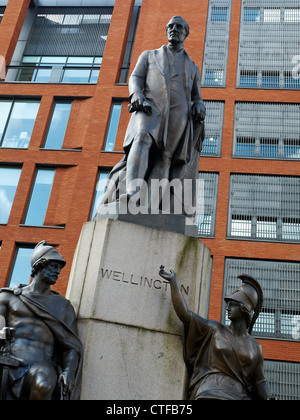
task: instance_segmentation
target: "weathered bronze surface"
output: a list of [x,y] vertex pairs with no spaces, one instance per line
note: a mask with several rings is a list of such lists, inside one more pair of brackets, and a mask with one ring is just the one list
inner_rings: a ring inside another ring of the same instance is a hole
[[263,364],[264,364],[263,354],[261,346],[251,335],[252,328],[261,310],[263,298],[263,293],[257,281],[251,277],[246,275],[238,276],[244,282],[235,292],[225,298],[227,305],[228,317],[231,322],[230,326],[225,326],[218,322],[205,319],[189,310],[181,292],[175,272],[167,273],[161,265],[159,273],[162,277],[170,282],[172,297],[174,308],[179,318],[183,322],[185,329],[185,347],[184,355],[190,378],[188,393],[188,399],[195,400],[207,399],[218,400],[267,400],[272,399],[264,374]]
[[62,268],[65,266],[66,262],[56,249],[42,241],[35,248],[31,257],[32,275],[33,279],[30,285],[25,286],[21,285],[13,289],[7,288],[1,289],[0,298],[0,319],[2,327],[0,344],[2,345],[0,352],[1,394],[1,399],[35,400],[68,399],[79,399],[80,391],[82,356],[82,347],[78,337],[75,312],[70,302],[60,294],[51,290],[51,286],[55,284]]
[[[140,190],[135,181],[140,180],[146,181],[149,189],[151,188],[151,180],[183,180],[187,179],[195,181],[198,176],[198,168],[199,156],[204,138],[204,120],[206,111],[201,94],[199,69],[184,49],[184,42],[189,33],[189,27],[185,20],[178,16],[174,16],[166,26],[168,45],[163,45],[160,49],[146,51],[141,54],[129,81],[130,104],[129,110],[132,114],[125,137],[124,144],[125,157],[112,169],[109,180],[114,182],[109,184],[102,203],[108,203],[118,200],[123,190],[129,199]],[[194,203],[196,192],[193,185]],[[126,184],[125,188],[120,188],[122,183]]]

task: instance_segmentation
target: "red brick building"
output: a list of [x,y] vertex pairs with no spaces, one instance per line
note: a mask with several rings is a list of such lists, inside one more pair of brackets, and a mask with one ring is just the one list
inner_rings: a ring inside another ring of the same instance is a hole
[[0,54],[6,61],[7,77],[0,85],[0,241],[1,287],[29,281],[28,275],[17,269],[26,263],[33,247],[43,239],[56,246],[68,262],[61,275],[57,290],[62,293],[66,292],[73,256],[83,223],[91,219],[95,208],[95,200],[101,193],[98,182],[122,157],[122,144],[128,121],[128,76],[142,50],[158,48],[165,43],[165,26],[171,16],[180,14],[189,22],[190,32],[185,47],[202,72],[202,94],[207,106],[207,134],[199,165],[200,176],[205,180],[205,214],[199,217],[199,237],[212,251],[210,318],[225,321],[223,295],[234,286],[235,276],[243,270],[258,277],[266,293],[265,306],[255,333],[263,347],[267,372],[274,391],[283,398],[298,399],[300,394],[300,270],[299,249],[300,237],[299,164],[300,154],[299,95],[300,13],[297,1],[227,0],[175,1],[147,0],[51,1],[10,0],[0,2]]

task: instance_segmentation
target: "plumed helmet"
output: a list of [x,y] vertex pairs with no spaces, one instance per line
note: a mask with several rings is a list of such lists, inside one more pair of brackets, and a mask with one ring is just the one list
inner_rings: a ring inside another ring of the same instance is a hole
[[48,245],[46,241],[42,241],[36,245],[31,256],[31,265],[33,269],[37,264],[43,260],[44,261],[54,261],[58,263],[63,267],[67,264],[65,260],[59,252],[52,246]]
[[251,323],[249,329],[249,333],[251,334],[254,324],[259,315],[262,308],[263,300],[263,293],[260,284],[252,277],[246,274],[242,274],[237,277],[242,280],[243,284],[237,289],[232,293],[224,298],[225,302],[231,301],[235,301],[241,303],[247,310],[250,314],[254,312]]

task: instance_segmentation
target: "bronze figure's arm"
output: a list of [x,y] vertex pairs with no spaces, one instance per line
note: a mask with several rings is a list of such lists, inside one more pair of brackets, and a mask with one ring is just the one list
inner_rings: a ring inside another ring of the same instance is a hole
[[160,267],[159,275],[170,283],[172,300],[175,311],[177,315],[186,328],[189,328],[190,323],[191,319],[192,313],[188,308],[180,289],[176,273],[171,269],[169,274],[164,270],[164,266]]

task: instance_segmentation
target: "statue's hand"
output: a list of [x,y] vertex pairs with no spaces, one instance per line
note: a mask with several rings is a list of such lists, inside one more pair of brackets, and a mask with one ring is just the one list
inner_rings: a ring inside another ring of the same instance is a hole
[[192,109],[192,113],[193,117],[196,122],[199,122],[205,119],[206,113],[206,109],[204,104],[200,102],[201,103],[194,103]]
[[170,273],[169,273],[164,270],[164,266],[161,266],[159,271],[159,275],[163,278],[170,282],[170,283],[175,282],[177,281],[177,277],[175,272],[172,270],[170,270]]
[[134,112],[136,111],[143,110],[143,103],[146,99],[142,92],[137,92],[132,95],[131,102],[132,111]]

